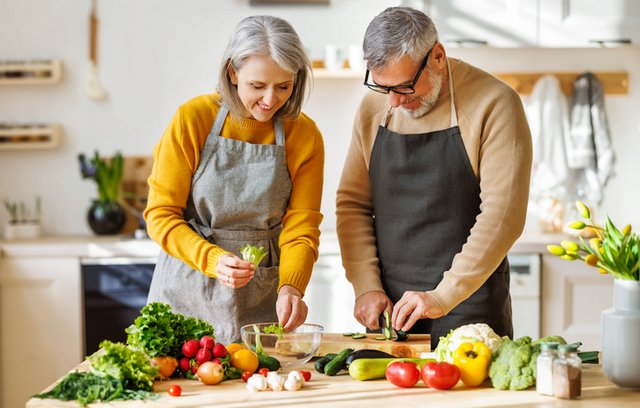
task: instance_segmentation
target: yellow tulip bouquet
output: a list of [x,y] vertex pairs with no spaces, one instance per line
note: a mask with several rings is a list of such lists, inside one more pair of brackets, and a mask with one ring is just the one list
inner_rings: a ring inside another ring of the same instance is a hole
[[619,231],[607,215],[604,228],[596,225],[592,218],[589,208],[583,203],[578,201],[575,206],[580,214],[587,222],[577,220],[569,223],[569,227],[576,230],[582,230],[586,228],[592,228],[595,232],[596,236],[587,241],[580,236],[579,242],[568,240],[561,241],[560,245],[547,245],[547,251],[566,260],[575,260],[580,259],[590,266],[597,267],[599,273],[610,274],[617,279],[638,281],[640,265],[640,238],[636,233],[632,233],[632,225],[627,225]]

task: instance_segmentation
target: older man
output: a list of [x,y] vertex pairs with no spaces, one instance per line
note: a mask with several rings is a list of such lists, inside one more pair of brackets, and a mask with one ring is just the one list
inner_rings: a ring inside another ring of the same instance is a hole
[[439,338],[460,325],[481,322],[487,323],[500,335],[512,336],[511,305],[509,293],[509,266],[505,255],[522,232],[526,214],[531,166],[531,137],[521,101],[516,92],[491,75],[460,60],[447,57],[444,46],[439,42],[435,25],[425,13],[406,7],[391,7],[375,17],[366,30],[363,46],[367,69],[364,84],[372,90],[363,98],[354,123],[352,139],[337,195],[337,227],[344,267],[356,294],[355,318],[371,330],[379,329],[379,317],[386,311],[390,312],[393,327],[398,330],[432,334],[432,348],[438,344]]

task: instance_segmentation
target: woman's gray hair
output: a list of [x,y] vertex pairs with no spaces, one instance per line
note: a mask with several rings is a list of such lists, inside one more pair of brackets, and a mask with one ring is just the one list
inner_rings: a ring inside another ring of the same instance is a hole
[[415,62],[421,61],[438,40],[438,34],[434,23],[427,15],[418,10],[407,7],[389,7],[375,17],[368,26],[364,37],[363,46],[364,58],[367,62],[367,68],[371,70],[379,70],[388,63],[400,60],[403,56],[408,55]]
[[300,38],[292,26],[286,21],[277,17],[260,15],[244,18],[236,27],[230,38],[221,63],[218,87],[222,100],[236,117],[240,118],[247,112],[238,95],[237,88],[231,81],[229,70],[231,64],[236,73],[240,70],[248,58],[255,56],[269,56],[284,70],[295,74],[292,95],[273,117],[295,118],[300,114],[302,105],[307,93],[307,87],[312,74],[310,62]]

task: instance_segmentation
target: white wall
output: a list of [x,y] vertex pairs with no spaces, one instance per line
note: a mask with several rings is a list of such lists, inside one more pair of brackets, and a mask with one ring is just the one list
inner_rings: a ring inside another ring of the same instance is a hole
[[[331,6],[286,6],[254,7],[246,0],[98,0],[100,77],[108,93],[106,101],[93,101],[84,94],[84,83],[88,67],[87,57],[89,1],[69,0],[0,0],[0,60],[59,58],[64,62],[64,77],[60,84],[44,86],[0,86],[0,122],[53,122],[63,124],[64,142],[55,150],[29,151],[0,151],[0,199],[29,200],[38,193],[43,197],[45,231],[50,234],[89,234],[84,217],[91,199],[96,196],[94,183],[80,179],[76,156],[80,152],[90,153],[96,149],[106,156],[120,149],[125,155],[149,155],[179,104],[194,96],[212,91],[215,85],[218,65],[230,31],[241,18],[253,14],[274,14],[286,18],[295,26],[313,58],[321,58],[324,45],[330,43],[344,46],[360,42],[369,20],[386,6],[400,4],[397,0],[331,0]],[[640,91],[636,78],[640,70],[640,51],[635,48],[559,50],[451,49],[450,55],[459,56],[490,71],[499,72],[533,70],[537,71],[628,70],[630,77],[630,94],[625,97],[608,97],[607,102],[615,148],[618,153],[617,175],[608,188],[604,207],[615,219],[640,225],[640,215],[636,210],[640,195],[635,187],[640,164],[636,157],[640,149],[639,125]],[[334,205],[335,191],[350,135],[352,119],[358,102],[365,91],[360,79],[316,79],[312,95],[304,110],[315,119],[324,135],[327,152],[323,229],[330,230],[335,226]],[[0,225],[6,218],[6,212],[0,210]]]

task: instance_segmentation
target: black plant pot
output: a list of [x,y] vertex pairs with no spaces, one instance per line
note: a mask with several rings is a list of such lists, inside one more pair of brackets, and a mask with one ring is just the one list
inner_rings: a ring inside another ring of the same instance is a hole
[[120,232],[126,220],[125,212],[122,206],[116,202],[107,202],[93,201],[92,205],[89,209],[87,218],[90,227],[93,232],[98,235],[112,235]]

